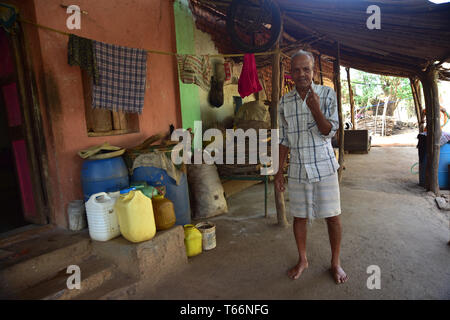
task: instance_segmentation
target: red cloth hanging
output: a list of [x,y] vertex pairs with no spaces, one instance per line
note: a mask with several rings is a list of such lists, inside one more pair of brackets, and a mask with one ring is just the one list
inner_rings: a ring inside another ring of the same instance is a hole
[[238,81],[238,92],[242,98],[246,97],[253,93],[261,91],[262,89],[261,85],[258,78],[258,74],[256,66],[255,58],[254,54],[245,54],[243,66],[240,77]]

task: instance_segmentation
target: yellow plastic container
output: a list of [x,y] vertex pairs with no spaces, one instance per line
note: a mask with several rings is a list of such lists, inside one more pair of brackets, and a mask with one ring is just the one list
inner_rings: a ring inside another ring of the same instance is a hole
[[156,228],[158,230],[163,230],[171,228],[175,224],[176,220],[173,202],[161,195],[157,195],[152,197],[152,201],[154,212]]
[[120,195],[115,204],[115,208],[118,219],[120,231],[123,237],[129,241],[135,243],[150,240],[156,235],[156,229],[152,203],[151,199],[147,197],[139,190],[133,191]]
[[185,240],[184,238],[186,248],[187,256],[190,257],[196,256],[202,252],[202,235],[200,231],[193,225],[191,224],[186,224],[188,225],[184,225]]

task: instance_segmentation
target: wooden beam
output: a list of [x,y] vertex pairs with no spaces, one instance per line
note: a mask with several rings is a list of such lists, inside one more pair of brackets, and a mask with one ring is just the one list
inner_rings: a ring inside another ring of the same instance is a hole
[[338,109],[339,119],[339,162],[340,168],[339,166],[338,172],[339,182],[341,182],[343,174],[344,158],[344,129],[342,109],[341,98],[341,93],[340,70],[340,46],[339,42],[336,43],[337,47],[336,59],[334,62],[334,67],[335,87],[337,98]]
[[440,139],[441,135],[440,120],[440,107],[436,77],[437,79],[437,71],[434,65],[432,63],[427,69],[427,70],[420,75],[424,92],[426,111],[427,127],[426,125],[427,135],[427,160],[428,158],[426,169],[425,183],[426,189],[432,191],[437,197],[440,193],[438,178],[438,172],[440,152]]
[[297,42],[297,39],[285,32],[282,33],[282,34],[285,39],[291,42]]
[[346,70],[347,74],[347,78],[349,93],[349,97],[351,109],[351,118],[352,128],[353,130],[356,129],[355,118],[355,114],[354,101],[353,92],[351,84],[350,73],[350,68],[347,67]]
[[[272,54],[272,81],[271,104],[271,126],[274,130],[278,128],[278,105],[280,97],[280,53]],[[286,215],[285,203],[284,198],[284,194],[278,191],[274,183],[274,192],[277,215],[278,226],[284,227],[288,226]],[[278,50],[280,46],[277,40],[276,46],[276,50]],[[273,141],[270,143],[278,143],[277,141]],[[282,170],[281,166],[278,170]]]

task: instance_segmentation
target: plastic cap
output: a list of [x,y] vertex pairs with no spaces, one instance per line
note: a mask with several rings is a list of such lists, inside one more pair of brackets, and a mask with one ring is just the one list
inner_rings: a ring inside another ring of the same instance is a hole
[[126,189],[120,190],[120,194],[130,193],[128,192],[132,191],[137,189],[134,187],[130,187],[132,188],[128,188]]

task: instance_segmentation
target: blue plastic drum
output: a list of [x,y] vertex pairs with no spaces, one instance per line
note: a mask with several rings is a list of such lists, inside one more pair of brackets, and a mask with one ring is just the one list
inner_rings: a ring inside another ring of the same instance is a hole
[[91,195],[100,192],[116,192],[129,187],[129,179],[128,170],[122,157],[114,157],[114,158],[94,160],[85,160],[82,167],[81,178],[85,203]]
[[[450,189],[450,183],[449,178],[448,167],[450,163],[450,142],[445,144],[440,147],[440,152],[438,172],[438,180],[439,188],[445,190]],[[419,150],[419,185],[425,186],[425,175],[427,162],[426,145],[423,150]],[[422,157],[420,156],[422,152]]]
[[162,186],[166,186],[166,193],[165,197],[172,201],[174,205],[176,220],[176,225],[183,225],[191,223],[191,214],[187,179],[186,174],[183,173],[178,186],[174,179],[169,176],[165,170],[154,167],[140,167],[135,169],[131,177],[131,182],[140,181],[145,181],[150,185],[155,187]]

